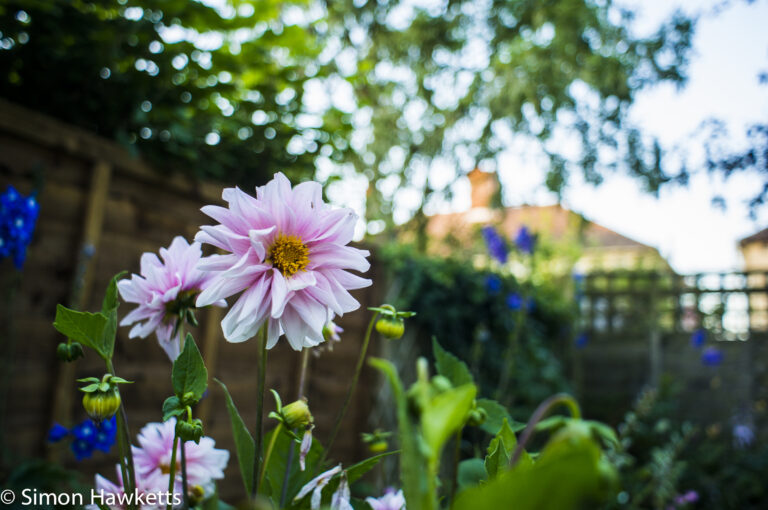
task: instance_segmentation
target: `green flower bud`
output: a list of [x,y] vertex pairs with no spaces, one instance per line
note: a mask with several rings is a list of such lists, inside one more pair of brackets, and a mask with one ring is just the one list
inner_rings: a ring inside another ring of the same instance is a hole
[[69,361],[69,345],[66,343],[60,343],[57,347],[57,358],[62,361]]
[[312,416],[306,399],[302,398],[283,407],[282,410],[282,416],[285,421],[287,428],[291,429],[303,427],[306,427],[314,422],[313,416]]
[[378,319],[375,325],[375,330],[388,339],[398,339],[402,337],[404,333],[404,321],[398,317],[383,317]]
[[85,393],[82,403],[86,412],[91,419],[97,422],[110,418],[116,413],[120,406],[121,400],[117,387],[111,386],[105,391],[99,390]]
[[467,421],[467,425],[476,427],[482,425],[486,421],[487,417],[487,412],[482,408],[476,408],[469,412]]
[[448,390],[452,389],[452,385],[449,379],[441,375],[437,375],[432,378],[431,383],[433,388],[438,395]]
[[205,492],[203,488],[199,485],[195,485],[188,488],[188,496],[190,507],[195,507],[205,499]]
[[203,433],[202,421],[198,418],[191,421],[177,421],[175,430],[182,441],[193,441],[198,445]]
[[388,448],[388,444],[386,440],[379,440],[369,444],[369,451],[374,454],[379,454],[385,452]]
[[84,355],[82,347],[78,342],[67,343],[61,342],[57,347],[57,358],[63,361],[70,362],[76,360]]

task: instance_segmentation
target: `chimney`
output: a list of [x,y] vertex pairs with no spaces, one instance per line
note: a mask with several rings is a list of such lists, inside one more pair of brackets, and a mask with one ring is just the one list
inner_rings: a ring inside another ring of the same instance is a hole
[[473,209],[478,208],[490,208],[494,197],[499,190],[499,183],[496,173],[484,172],[476,168],[468,174],[471,186],[471,206]]

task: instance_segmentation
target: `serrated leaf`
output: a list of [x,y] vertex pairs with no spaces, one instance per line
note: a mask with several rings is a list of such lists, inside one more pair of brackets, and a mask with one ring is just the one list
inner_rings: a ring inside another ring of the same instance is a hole
[[488,479],[488,475],[485,468],[483,460],[476,458],[471,458],[460,462],[458,469],[458,493],[468,488],[475,486]]
[[220,385],[224,392],[226,405],[230,419],[241,476],[246,490],[246,494],[250,497],[253,486],[253,474],[255,451],[255,441],[249,432],[232,399],[225,384],[217,379],[213,379]]
[[474,380],[469,369],[465,363],[455,356],[442,348],[439,344],[436,339],[433,339],[433,351],[435,359],[435,366],[437,373],[445,377],[456,387],[467,384],[473,384]]
[[172,375],[172,380],[174,391],[179,399],[183,399],[187,393],[192,393],[199,401],[207,387],[207,380],[208,374],[204,362],[191,334],[187,334],[183,350],[173,364]]
[[107,359],[111,354],[102,343],[103,336],[108,320],[103,314],[77,311],[65,307],[61,304],[57,305],[56,316],[53,325],[56,330],[69,338],[95,350],[102,358]]
[[484,423],[480,425],[480,428],[493,435],[498,434],[501,428],[505,419],[513,431],[516,432],[525,428],[525,424],[512,420],[506,408],[495,400],[482,398],[476,401],[477,407],[485,410],[487,417]]
[[[490,479],[492,479],[502,472],[509,468],[509,461],[517,445],[517,440],[513,431],[505,419],[496,437],[492,439],[487,450],[487,454],[484,465]],[[524,449],[518,460],[518,464],[530,464],[531,460],[527,453]]]
[[182,404],[178,397],[172,396],[167,398],[164,402],[162,407],[163,415],[163,420],[164,422],[168,420],[173,417],[179,416],[185,412],[186,408]]

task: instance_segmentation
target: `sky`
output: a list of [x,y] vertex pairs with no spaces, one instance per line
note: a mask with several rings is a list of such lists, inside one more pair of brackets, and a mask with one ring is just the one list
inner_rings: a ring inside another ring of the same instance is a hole
[[[720,178],[702,175],[692,180],[688,187],[675,186],[663,188],[658,198],[643,192],[638,181],[619,175],[612,175],[599,187],[577,183],[566,190],[563,199],[563,206],[581,213],[589,219],[636,240],[658,248],[675,270],[682,273],[740,270],[743,262],[737,248],[739,240],[768,226],[768,210],[758,211],[758,221],[750,220],[745,201],[757,192],[762,182],[757,176],[742,174],[723,182]],[[739,0],[716,16],[704,16],[697,25],[687,86],[680,92],[672,86],[659,86],[639,94],[630,117],[667,146],[682,142],[707,118],[715,117],[726,120],[737,143],[748,124],[768,119],[768,87],[758,85],[757,73],[768,68],[768,0],[759,0],[751,5]],[[511,151],[500,156],[498,167],[504,190],[504,204],[515,206],[525,204],[545,205],[557,200],[541,186],[543,170],[531,161],[520,161]],[[643,0],[623,4],[638,7],[638,31],[655,26],[676,7],[694,13],[703,6],[712,6],[716,2]],[[469,205],[469,188],[467,183],[458,187],[458,196],[452,207],[459,210]],[[721,193],[728,203],[725,211],[712,206],[711,198]]]

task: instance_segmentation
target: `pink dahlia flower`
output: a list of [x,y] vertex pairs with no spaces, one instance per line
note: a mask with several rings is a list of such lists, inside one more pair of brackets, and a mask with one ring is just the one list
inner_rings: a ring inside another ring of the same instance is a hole
[[369,286],[371,281],[352,274],[347,270],[368,271],[367,252],[346,245],[352,240],[357,217],[351,209],[334,209],[323,202],[321,185],[315,182],[305,182],[293,187],[283,173],[278,173],[269,183],[256,189],[255,198],[236,188],[224,189],[222,196],[229,207],[205,206],[202,211],[221,224],[201,227],[194,240],[225,250],[227,254],[210,256],[200,267],[215,274],[198,297],[197,306],[204,306],[240,293],[239,297],[222,322],[224,337],[231,342],[242,342],[254,336],[263,324],[268,324],[268,349],[275,345],[283,332],[294,350],[318,345],[324,341],[323,330],[330,312],[340,315],[358,308],[359,304],[347,291]]
[[[118,282],[118,289],[123,301],[139,304],[119,324],[124,326],[136,323],[128,334],[130,338],[138,337],[145,338],[154,331],[159,343],[173,362],[178,357],[180,350],[179,334],[174,335],[181,312],[194,306],[194,298],[212,276],[198,269],[198,264],[201,260],[201,247],[199,243],[188,244],[183,237],[177,236],[168,249],[162,247],[159,251],[162,261],[153,253],[144,253],[141,258],[141,275],[134,274],[130,280],[126,279]],[[226,301],[210,303],[226,307]]]
[[374,510],[406,510],[406,502],[402,490],[395,492],[390,487],[381,498],[374,498],[370,497],[366,498],[366,503]]
[[[138,437],[139,447],[132,446],[135,467],[138,475],[147,477],[159,474],[163,475],[167,489],[175,427],[175,418],[162,423],[150,423],[143,427]],[[211,437],[202,437],[198,445],[188,440],[185,444],[185,451],[188,483],[190,487],[199,486],[208,494],[214,480],[223,478],[225,469],[229,459],[229,454],[227,450],[214,448],[215,442]],[[180,454],[179,445],[177,445],[177,464],[175,472],[177,483],[181,483]]]

